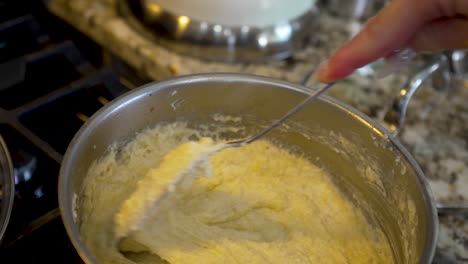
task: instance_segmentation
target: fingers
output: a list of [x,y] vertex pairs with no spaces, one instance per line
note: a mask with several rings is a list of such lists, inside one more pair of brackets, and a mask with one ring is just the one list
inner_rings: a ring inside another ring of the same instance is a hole
[[447,49],[459,49],[468,48],[468,20],[464,19],[450,19],[448,20],[438,21],[432,22],[423,27],[416,35],[411,42],[410,46],[417,50],[426,51],[435,51]]
[[320,67],[316,74],[316,78],[323,82],[330,82],[344,78],[356,69],[369,63],[397,49],[401,48],[408,43],[420,28],[426,23],[434,19],[437,14],[434,10],[434,6],[429,3],[434,1],[424,0],[411,1],[409,0],[394,0],[385,6],[380,13],[367,23],[361,32],[334,53],[327,62]]

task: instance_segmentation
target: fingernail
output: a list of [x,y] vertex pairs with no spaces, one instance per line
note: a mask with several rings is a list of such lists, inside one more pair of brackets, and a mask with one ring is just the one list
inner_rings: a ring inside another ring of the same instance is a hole
[[326,78],[328,70],[328,60],[325,60],[319,65],[316,71],[312,77],[314,81],[318,81],[322,82],[326,81]]

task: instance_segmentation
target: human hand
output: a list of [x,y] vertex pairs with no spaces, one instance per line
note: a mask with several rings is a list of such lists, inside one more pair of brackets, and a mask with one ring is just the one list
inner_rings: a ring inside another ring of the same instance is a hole
[[399,49],[410,48],[421,51],[434,51],[448,49],[457,49],[468,48],[468,0],[393,0],[388,4],[373,18],[368,21],[360,33],[338,49],[329,59],[320,66],[315,77],[322,82],[330,82],[344,78],[358,68],[386,56]]

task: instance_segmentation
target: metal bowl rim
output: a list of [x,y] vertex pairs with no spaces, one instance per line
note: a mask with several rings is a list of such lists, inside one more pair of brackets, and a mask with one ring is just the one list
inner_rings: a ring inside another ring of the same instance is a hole
[[[100,109],[88,119],[75,135],[71,141],[64,155],[59,175],[58,191],[59,207],[66,231],[78,253],[86,263],[98,263],[86,247],[80,237],[79,231],[74,222],[70,206],[71,202],[71,193],[69,177],[66,175],[71,175],[73,156],[80,146],[80,142],[84,141],[100,123],[114,112],[135,100],[175,85],[188,85],[192,83],[209,82],[222,82],[226,83],[235,82],[245,82],[255,84],[267,85],[302,93],[306,95],[306,87],[283,80],[250,74],[236,73],[204,73],[200,74],[193,74],[170,78],[162,81],[154,81],[134,89],[122,95]],[[398,139],[392,136],[387,129],[350,105],[326,95],[322,95],[317,99],[338,107],[347,112],[351,112],[359,117],[361,122],[365,122],[385,135],[393,145],[403,156],[409,163],[414,170],[426,205],[426,212],[428,216],[427,233],[427,239],[423,254],[422,253],[421,263],[430,263],[435,254],[438,234],[438,218],[435,200],[428,182],[417,162],[401,143]]]
[[[14,181],[14,177],[13,166],[11,158],[9,154],[8,148],[4,140],[0,134],[0,155],[4,156],[0,160],[1,163],[2,159],[5,163],[5,168],[0,167],[1,170],[0,173],[6,172],[3,179],[4,190],[8,190],[2,192],[8,196],[1,200],[2,206],[0,212],[0,229],[0,245],[7,228],[10,218],[14,201],[15,188]],[[7,205],[4,208],[3,205]],[[3,213],[1,210],[5,210]]]

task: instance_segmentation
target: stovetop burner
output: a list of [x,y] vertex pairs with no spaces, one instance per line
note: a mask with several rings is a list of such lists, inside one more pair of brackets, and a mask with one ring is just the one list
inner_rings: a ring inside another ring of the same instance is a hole
[[41,1],[0,1],[0,77],[0,132],[8,147],[14,165],[15,189],[15,198],[12,213],[4,240],[0,246],[0,258],[3,263],[83,263],[70,242],[63,226],[58,208],[57,183],[61,159],[71,139],[84,122],[96,111],[110,101],[129,90],[127,86],[122,84],[119,75],[110,67],[103,66],[102,51],[100,47],[49,13]]

